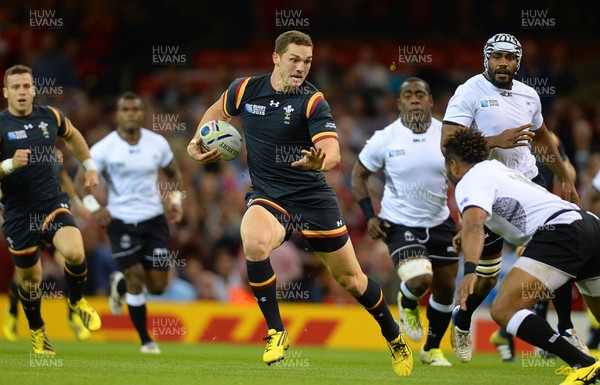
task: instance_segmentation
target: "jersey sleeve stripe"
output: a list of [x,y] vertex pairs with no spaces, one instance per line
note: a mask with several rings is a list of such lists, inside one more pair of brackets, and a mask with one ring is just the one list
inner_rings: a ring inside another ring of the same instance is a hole
[[62,124],[61,114],[54,108],[50,106],[47,106],[47,108],[51,110],[54,114],[56,116],[57,122],[58,127],[60,127]]
[[223,93],[222,100],[222,107],[223,115],[227,118],[232,118],[231,114],[227,111],[227,106],[228,90],[227,90]]
[[325,99],[324,98],[323,94],[320,92],[318,92],[311,96],[311,97],[308,102],[306,112],[306,117],[308,118],[313,114],[314,110],[321,100]]
[[235,101],[235,108],[238,109],[241,103],[242,98],[245,91],[245,89],[248,83],[251,78],[249,77],[248,77],[239,84],[236,90]]
[[329,131],[325,132],[322,132],[317,134],[312,137],[312,141],[314,145],[315,144],[320,141],[324,139],[333,138],[337,140],[338,136],[337,132],[333,131]]
[[70,120],[71,119],[65,118],[66,125],[66,129],[63,135],[60,136],[63,138],[67,138],[71,136],[72,132],[72,124]]
[[348,232],[348,231],[345,225],[337,229],[331,230],[302,230],[301,233],[303,237],[308,238],[334,238],[342,236]]

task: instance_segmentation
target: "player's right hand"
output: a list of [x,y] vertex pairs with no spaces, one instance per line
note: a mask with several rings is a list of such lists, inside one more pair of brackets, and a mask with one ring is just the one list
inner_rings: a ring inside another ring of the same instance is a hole
[[382,221],[377,217],[372,217],[367,223],[367,230],[372,239],[386,238],[387,234],[386,231],[381,227],[389,228],[390,224],[386,221]]
[[21,168],[25,167],[28,163],[29,161],[29,157],[31,153],[31,149],[17,149],[14,154],[12,159],[13,161],[13,167],[15,170]]
[[459,231],[452,239],[452,243],[454,250],[457,254],[461,252],[461,231]]
[[98,210],[92,214],[92,215],[94,219],[99,225],[106,228],[111,221],[112,217],[106,207],[103,207]]
[[534,125],[531,123],[527,123],[527,124],[514,128],[507,129],[500,134],[494,137],[494,139],[492,143],[494,148],[495,147],[506,149],[522,146],[527,146],[532,140],[536,133],[527,130]]
[[220,161],[222,157],[221,153],[216,149],[205,152],[201,145],[201,143],[198,139],[194,139],[187,145],[187,152],[189,156],[200,164],[204,164],[213,162]]

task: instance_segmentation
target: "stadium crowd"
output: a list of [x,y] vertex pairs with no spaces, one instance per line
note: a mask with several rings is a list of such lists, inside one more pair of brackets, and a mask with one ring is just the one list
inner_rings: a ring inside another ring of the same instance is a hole
[[[49,2],[40,8],[56,10],[55,15],[30,14],[26,5],[0,5],[0,71],[18,62],[32,66],[37,82],[37,104],[49,103],[63,111],[83,133],[90,147],[115,128],[114,107],[117,97],[125,91],[136,91],[148,105],[146,128],[166,136],[171,145],[184,177],[184,218],[181,224],[172,225],[170,253],[175,258],[165,299],[201,299],[237,302],[253,300],[245,275],[245,259],[241,250],[239,227],[245,209],[244,196],[250,186],[244,152],[237,160],[200,167],[186,155],[185,146],[194,134],[200,117],[226,86],[242,72],[259,75],[270,71],[272,63],[257,60],[274,48],[261,43],[261,37],[279,34],[274,18],[276,8],[287,9],[295,8],[284,0],[277,6],[257,6],[254,17],[241,26],[256,28],[254,34],[236,40],[232,30],[211,42],[206,36],[193,43],[182,27],[159,37],[152,27],[162,6],[134,2],[115,10],[120,1],[90,2],[84,8],[75,1]],[[337,9],[337,2],[312,2],[303,5],[311,26],[304,31],[319,39],[309,80],[325,94],[337,123],[343,160],[337,171],[327,173],[328,182],[336,191],[362,269],[378,281],[386,293],[396,293],[398,281],[384,243],[372,240],[366,232],[364,217],[352,197],[350,177],[356,158],[366,139],[398,117],[396,102],[398,87],[408,76],[418,76],[430,82],[434,97],[434,117],[441,120],[454,89],[466,79],[482,70],[481,46],[490,33],[504,31],[502,14],[519,11],[513,6],[496,6],[495,17],[485,29],[465,17],[457,32],[466,39],[448,44],[439,33],[419,34],[408,29],[422,19],[432,24],[440,17],[429,1],[414,10],[418,16],[400,29],[413,39],[407,42],[385,36],[385,27],[367,29],[378,36],[340,38],[341,31],[327,35],[316,17],[319,6]],[[600,101],[592,95],[598,80],[588,78],[595,64],[588,51],[552,30],[545,34],[522,30],[523,64],[516,78],[534,86],[540,93],[546,125],[559,136],[577,172],[577,186],[580,196],[600,169]],[[336,303],[355,302],[333,280],[302,238],[297,236],[270,255],[283,299]],[[106,295],[109,290],[108,274],[115,269],[106,235],[84,210],[74,210],[83,235],[90,271],[86,294]],[[5,292],[12,273],[12,262],[4,241],[0,241],[0,292]],[[62,273],[49,256],[44,259],[44,280],[62,282]],[[61,28],[31,28],[31,19],[62,19]],[[376,6],[369,12],[372,25],[382,25],[390,18]],[[338,14],[340,22],[353,19],[366,2],[356,0],[356,10]],[[63,165],[73,177],[80,163],[66,154]],[[417,62],[403,62],[403,51],[423,50]],[[461,2],[455,13],[474,13],[472,2]],[[209,4],[201,1],[191,7],[200,11]],[[148,34],[131,32],[145,24]],[[197,24],[189,15],[180,22]],[[201,27],[201,34],[210,33],[209,27]],[[284,295],[292,291],[306,293],[301,295]],[[158,186],[166,191],[166,178]],[[385,295],[392,304],[396,295]],[[153,43],[142,45],[141,37]],[[238,119],[231,123],[241,130]],[[456,220],[456,207],[450,207]],[[573,30],[575,36],[585,30]],[[231,16],[243,21],[242,15]]]

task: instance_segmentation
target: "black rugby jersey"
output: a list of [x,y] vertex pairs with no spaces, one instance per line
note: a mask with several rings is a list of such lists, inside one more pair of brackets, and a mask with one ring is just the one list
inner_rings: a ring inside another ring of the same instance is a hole
[[321,172],[292,167],[291,163],[302,158],[300,150],[307,150],[319,141],[328,138],[337,138],[336,126],[331,114],[330,108],[323,95],[315,86],[306,81],[296,89],[289,93],[275,91],[271,85],[270,74],[254,77],[239,78],[233,81],[225,93],[223,111],[227,117],[240,115],[243,127],[247,149],[249,170],[252,186],[274,198],[327,185]]
[[[23,117],[17,117],[13,115],[6,109],[0,113],[0,161],[13,157],[17,149],[31,149],[28,165],[15,171],[0,181],[2,192],[2,199],[5,215],[19,215],[12,210],[23,211],[24,208],[36,206],[36,202],[52,199],[60,194],[59,163],[56,152],[55,145],[57,136],[65,138],[69,137],[71,133],[71,122],[58,109],[48,106],[34,106],[30,115]],[[22,212],[21,215],[29,215],[29,212]]]

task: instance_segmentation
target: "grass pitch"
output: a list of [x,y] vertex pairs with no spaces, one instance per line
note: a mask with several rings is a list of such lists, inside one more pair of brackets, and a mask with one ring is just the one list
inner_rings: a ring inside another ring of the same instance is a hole
[[414,368],[411,377],[396,377],[392,372],[389,353],[381,351],[353,351],[326,349],[300,346],[288,350],[284,361],[268,366],[261,362],[263,346],[257,345],[187,344],[160,344],[162,355],[144,355],[139,352],[139,346],[133,343],[101,342],[52,342],[58,354],[53,358],[43,358],[31,353],[29,341],[23,340],[13,343],[0,339],[0,384],[37,385],[43,384],[78,385],[184,384],[302,385],[341,384],[409,384],[462,385],[479,384],[494,385],[559,384],[565,377],[554,375],[554,369],[563,364],[561,360],[547,360],[531,355],[522,355],[516,363],[501,363],[496,354],[474,354],[472,362],[463,365],[450,353],[446,354],[453,367],[431,367],[422,364],[418,357],[418,352],[414,352]]

